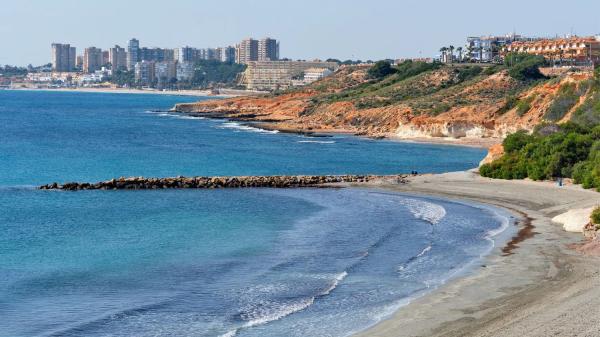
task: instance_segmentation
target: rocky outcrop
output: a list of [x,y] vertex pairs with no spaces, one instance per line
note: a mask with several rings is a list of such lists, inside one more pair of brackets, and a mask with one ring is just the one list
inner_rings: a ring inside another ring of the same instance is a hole
[[154,178],[135,177],[114,179],[95,183],[85,183],[73,182],[62,184],[54,183],[40,186],[39,189],[46,190],[64,190],[68,191],[89,190],[136,190],[159,189],[207,189],[230,188],[284,188],[311,187],[339,183],[358,183],[367,182],[379,179],[392,179],[399,184],[405,182],[406,176],[402,175],[381,176],[375,175],[329,175],[317,176],[299,175],[297,176],[251,176],[229,177],[188,177]]
[[502,144],[497,144],[492,146],[488,149],[488,153],[486,157],[481,161],[479,166],[483,166],[482,165],[491,163],[496,160],[500,158],[504,153],[504,148]]
[[[307,87],[283,93],[258,97],[243,97],[177,105],[173,111],[197,114],[213,117],[264,123],[271,129],[302,132],[346,132],[366,136],[387,136],[397,138],[414,138],[491,139],[500,142],[505,136],[518,130],[531,130],[543,121],[546,113],[553,103],[560,88],[566,83],[582,83],[591,77],[591,73],[566,73],[555,79],[536,85],[516,81],[503,71],[488,76],[482,75],[466,82],[452,83],[452,77],[456,69],[451,67],[445,67],[410,78],[406,81],[372,84],[365,75],[365,69],[348,67],[339,71],[334,75]],[[370,85],[374,90],[356,94],[355,89]],[[513,97],[513,101],[528,102],[518,107],[508,104],[508,97]]]
[[588,239],[594,240],[598,239],[598,231],[600,230],[600,226],[595,224],[594,225],[591,221],[583,228],[584,237]]
[[564,230],[570,232],[579,233],[583,233],[585,228],[589,224],[591,215],[594,208],[585,208],[583,209],[572,209],[553,218],[552,221],[563,225]]

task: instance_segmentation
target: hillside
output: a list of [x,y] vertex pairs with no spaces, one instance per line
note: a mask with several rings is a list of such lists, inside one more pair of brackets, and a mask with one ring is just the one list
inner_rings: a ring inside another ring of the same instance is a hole
[[415,62],[406,62],[395,68],[393,74],[377,79],[369,78],[369,66],[353,66],[343,67],[333,75],[309,86],[280,93],[257,97],[242,97],[177,105],[175,110],[182,112],[204,114],[248,121],[265,122],[265,127],[303,132],[318,131],[350,132],[361,135],[409,138],[435,137],[473,139],[491,138],[499,140],[508,134],[521,129],[530,130],[544,121],[560,122],[570,119],[589,94],[592,74],[584,72],[568,72],[551,78],[519,79],[503,66],[483,67],[475,65],[448,66]]

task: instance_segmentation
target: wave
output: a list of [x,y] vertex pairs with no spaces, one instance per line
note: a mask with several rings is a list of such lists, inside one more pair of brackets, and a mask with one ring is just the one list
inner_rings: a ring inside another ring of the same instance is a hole
[[260,128],[247,125],[241,124],[237,122],[227,122],[222,124],[219,128],[224,129],[233,129],[239,131],[243,131],[260,133],[271,134],[276,134],[280,132],[277,130],[270,130],[262,129]]
[[292,303],[275,308],[276,310],[270,311],[263,309],[253,313],[252,316],[256,316],[248,321],[240,327],[231,330],[220,336],[223,337],[234,337],[241,329],[246,329],[271,322],[279,320],[294,313],[305,309],[314,303],[316,296],[314,296]]
[[415,218],[419,219],[424,220],[434,225],[438,224],[446,215],[446,209],[442,206],[434,203],[416,199],[406,198],[400,201],[400,203],[408,208]]
[[408,266],[410,264],[416,260],[422,257],[430,251],[433,247],[432,243],[431,245],[430,243],[428,246],[423,249],[420,253],[410,258],[402,265],[398,267],[398,272],[401,272],[405,270]]
[[333,141],[322,141],[308,140],[305,140],[301,141],[296,141],[299,143],[310,143],[327,144],[334,144],[337,142]]
[[324,291],[320,293],[319,297],[329,295],[339,284],[342,281],[348,276],[348,273],[345,271],[336,276],[329,287],[324,290]]
[[78,335],[82,332],[90,331],[108,323],[109,322],[122,319],[127,317],[134,316],[157,310],[163,308],[165,308],[173,303],[175,299],[167,299],[153,303],[143,304],[130,308],[115,311],[115,312],[103,314],[96,317],[91,317],[88,321],[82,322],[76,322],[67,327],[56,329],[58,330],[43,334],[47,337],[60,337]]
[[33,185],[15,185],[11,186],[0,186],[0,191],[18,191],[33,190],[37,190],[37,186]]
[[172,117],[177,119],[192,120],[203,120],[207,118],[199,116],[181,115],[173,114]]
[[345,271],[340,273],[335,275],[329,286],[324,289],[317,294],[313,296],[301,299],[295,302],[283,304],[281,303],[277,303],[269,308],[262,307],[258,307],[255,311],[241,316],[249,316],[247,322],[240,327],[229,331],[224,334],[220,335],[220,337],[234,337],[240,330],[249,328],[279,320],[290,315],[303,310],[309,307],[319,298],[329,295],[349,274]]
[[152,111],[148,110],[143,112],[145,114],[149,114],[156,115],[162,117],[168,117],[177,119],[192,120],[203,120],[207,118],[200,116],[185,115],[183,114],[169,112],[161,111]]

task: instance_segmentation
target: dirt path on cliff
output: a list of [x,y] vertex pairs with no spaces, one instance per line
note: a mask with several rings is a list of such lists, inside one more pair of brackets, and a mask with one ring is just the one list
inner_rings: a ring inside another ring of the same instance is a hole
[[389,319],[358,335],[386,337],[407,336],[475,336],[479,337],[526,336],[538,337],[555,336],[600,336],[600,258],[582,256],[567,247],[571,243],[582,241],[582,235],[565,233],[560,226],[549,221],[554,216],[572,208],[587,207],[600,204],[600,193],[580,189],[576,187],[557,187],[550,183],[538,183],[523,181],[501,181],[482,178],[472,173],[463,172],[411,178],[411,182],[404,185],[382,184],[378,186],[396,191],[432,195],[476,201],[503,207],[530,218],[535,235],[522,242],[517,241],[511,255],[503,254],[502,247],[497,247],[473,275],[456,280],[426,296],[402,308]]

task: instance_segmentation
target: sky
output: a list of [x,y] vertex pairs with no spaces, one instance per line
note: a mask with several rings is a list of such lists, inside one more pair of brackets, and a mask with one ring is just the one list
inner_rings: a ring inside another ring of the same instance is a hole
[[443,0],[291,0],[229,0],[225,1],[187,0],[0,0],[0,64],[22,65],[33,64],[38,65],[50,62],[50,46],[52,42],[69,43],[77,47],[77,53],[82,54],[85,47],[96,46],[104,49],[116,45],[125,46],[131,37],[139,38],[141,46],[173,48],[188,45],[200,48],[232,45],[247,37],[259,38],[269,36],[278,39],[281,45],[281,56],[296,59],[328,58],[374,60],[387,58],[430,57],[439,53],[440,46],[464,45],[467,36],[490,35],[502,35],[513,32],[530,36],[552,36],[569,34],[588,35],[600,34],[600,0],[503,0],[499,1]]

